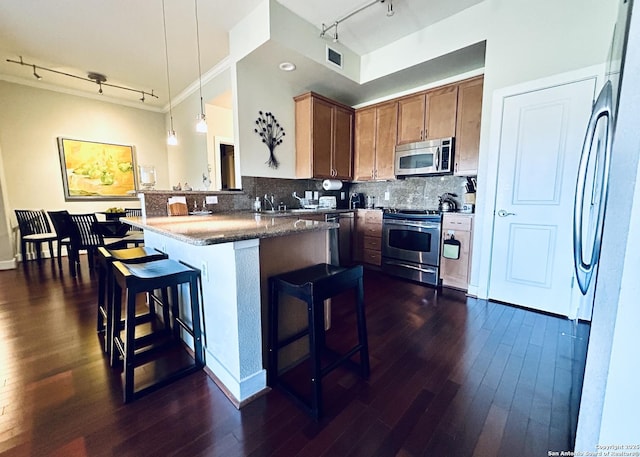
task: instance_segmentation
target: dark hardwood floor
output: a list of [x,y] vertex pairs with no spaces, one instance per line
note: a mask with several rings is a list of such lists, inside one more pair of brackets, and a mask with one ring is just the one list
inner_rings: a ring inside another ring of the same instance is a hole
[[[127,405],[122,404],[120,373],[111,369],[101,351],[96,333],[96,278],[86,269],[86,258],[76,279],[48,259],[40,266],[33,262],[16,270],[0,271],[0,456],[419,456],[547,456],[549,450],[571,450],[589,326],[505,305],[470,298],[449,289],[438,295],[434,290],[366,271],[365,284],[372,375],[367,383],[345,367],[337,369],[324,379],[325,418],[316,424],[276,389],[238,411],[202,371]],[[354,315],[342,312],[338,299],[334,305],[330,344],[345,344],[354,322]]]

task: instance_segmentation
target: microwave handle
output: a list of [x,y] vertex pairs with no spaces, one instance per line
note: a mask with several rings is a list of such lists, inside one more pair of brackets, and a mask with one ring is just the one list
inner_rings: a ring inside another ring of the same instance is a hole
[[435,161],[435,166],[436,170],[439,170],[440,168],[440,147],[438,147],[436,148]]

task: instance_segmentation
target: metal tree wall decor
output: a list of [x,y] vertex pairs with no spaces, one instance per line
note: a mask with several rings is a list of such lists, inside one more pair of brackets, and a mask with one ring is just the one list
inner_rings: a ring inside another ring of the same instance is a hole
[[262,139],[262,142],[266,144],[269,149],[270,155],[266,163],[269,167],[277,169],[279,165],[279,163],[274,154],[275,147],[281,144],[285,135],[284,129],[277,121],[275,117],[272,113],[259,111],[259,117],[255,122],[257,127],[253,131],[259,134]]

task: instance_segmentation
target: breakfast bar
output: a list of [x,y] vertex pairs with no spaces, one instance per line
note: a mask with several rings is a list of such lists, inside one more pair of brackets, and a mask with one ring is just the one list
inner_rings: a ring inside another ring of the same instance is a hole
[[[202,305],[206,370],[235,405],[239,408],[266,389],[266,319],[268,294],[267,281],[270,276],[310,265],[329,262],[330,235],[339,224],[300,219],[296,217],[274,217],[264,214],[245,212],[233,212],[201,216],[145,217],[125,218],[121,221],[144,230],[145,245],[159,250],[180,261],[200,270],[202,285]],[[295,332],[301,320],[306,319],[306,310],[293,306],[279,325],[284,332]],[[293,347],[287,357],[291,362],[304,355],[305,346],[303,340],[298,347]],[[189,336],[185,335],[186,344],[192,345]]]

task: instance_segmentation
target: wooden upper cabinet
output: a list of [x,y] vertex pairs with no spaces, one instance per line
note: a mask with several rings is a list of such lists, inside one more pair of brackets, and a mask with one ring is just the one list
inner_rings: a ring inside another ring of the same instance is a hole
[[458,89],[456,85],[435,89],[399,99],[398,104],[397,144],[402,144],[421,141],[451,137],[455,136],[457,103],[457,95]]
[[428,91],[426,97],[426,121],[425,140],[454,137],[456,132],[456,116],[457,110],[458,86],[449,86],[444,88]]
[[481,114],[482,110],[483,76],[459,83],[456,134],[454,153],[454,174],[466,176],[473,175],[477,175],[480,137]]
[[330,178],[348,180],[352,179],[353,143],[353,125],[354,109],[312,92],[308,92],[294,98],[296,118],[296,177],[301,178],[317,178],[321,179]]
[[394,159],[397,131],[398,102],[392,101],[360,110],[356,112],[356,136],[354,158],[354,179],[361,181],[377,179],[381,180],[394,179]]
[[326,177],[331,175],[332,165],[332,138],[331,134],[332,114],[332,105],[320,99],[315,99],[312,104],[312,130],[311,134],[312,138],[313,158],[312,168],[314,176],[319,176]]
[[374,179],[386,180],[395,178],[394,171],[394,166],[395,150],[397,134],[398,102],[392,102],[379,105],[376,110],[377,114],[376,123],[376,147]]
[[351,180],[353,175],[352,165],[353,161],[353,133],[354,113],[353,109],[346,109],[336,105],[333,109],[332,130],[333,147],[332,149],[333,179]]
[[398,101],[397,144],[402,144],[422,141],[424,137],[424,132],[426,109],[426,93],[419,94],[403,98]]
[[354,179],[359,181],[372,179],[375,166],[375,151],[376,113],[376,107],[357,110],[355,116],[355,134],[354,157]]

